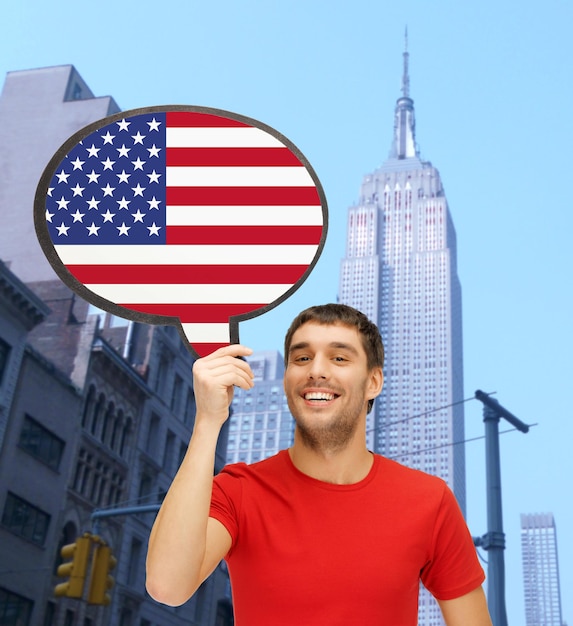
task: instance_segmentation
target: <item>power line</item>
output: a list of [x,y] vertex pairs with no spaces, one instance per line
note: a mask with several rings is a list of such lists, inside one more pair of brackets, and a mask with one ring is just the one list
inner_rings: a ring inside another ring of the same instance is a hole
[[473,396],[460,401],[459,401],[423,412],[400,420],[396,420],[388,423],[380,425],[368,430],[366,434],[369,434],[377,430],[380,430],[418,418],[426,416],[436,412],[450,408],[467,402],[472,400],[476,400],[475,396]]
[[[451,442],[427,448],[420,450],[415,450],[394,456],[386,457],[393,460],[407,456],[411,456],[415,454],[419,454],[443,448],[448,447],[452,447],[458,445],[483,439],[485,439],[485,435],[471,438],[456,442]],[[500,431],[499,434],[505,434],[519,430],[516,428],[513,428],[502,431]],[[536,423],[527,425],[530,427],[533,427],[539,425]]]

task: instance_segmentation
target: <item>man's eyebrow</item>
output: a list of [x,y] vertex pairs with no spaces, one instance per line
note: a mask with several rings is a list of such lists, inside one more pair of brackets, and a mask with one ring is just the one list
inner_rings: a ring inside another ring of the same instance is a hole
[[[358,351],[353,345],[342,342],[330,342],[327,347],[341,350],[345,350],[358,356]],[[310,342],[304,341],[291,345],[289,349],[289,354],[295,351],[300,350],[308,349],[310,346]]]

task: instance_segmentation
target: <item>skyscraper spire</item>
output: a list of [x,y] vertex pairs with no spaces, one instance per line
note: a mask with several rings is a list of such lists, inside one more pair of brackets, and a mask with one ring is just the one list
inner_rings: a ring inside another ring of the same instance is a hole
[[403,55],[402,96],[397,100],[395,109],[394,138],[390,153],[390,158],[401,159],[413,158],[419,156],[415,140],[415,128],[414,103],[410,96],[409,62],[408,43],[408,32],[406,26],[405,33],[405,47]]
[[408,44],[408,31],[406,25],[405,30],[405,44],[403,56],[403,66],[402,89],[402,93],[405,98],[409,98],[409,76],[408,65],[409,61]]

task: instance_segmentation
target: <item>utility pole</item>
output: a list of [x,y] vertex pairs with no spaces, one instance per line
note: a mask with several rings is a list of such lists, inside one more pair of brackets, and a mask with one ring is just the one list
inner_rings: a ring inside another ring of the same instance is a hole
[[492,621],[494,626],[508,626],[505,602],[505,569],[504,560],[505,536],[503,528],[500,460],[499,437],[499,422],[502,417],[508,421],[518,430],[524,433],[528,433],[529,427],[512,414],[497,401],[481,390],[476,390],[475,397],[483,403],[483,418],[485,425],[486,453],[486,476],[488,532],[474,542],[488,551],[488,605]]

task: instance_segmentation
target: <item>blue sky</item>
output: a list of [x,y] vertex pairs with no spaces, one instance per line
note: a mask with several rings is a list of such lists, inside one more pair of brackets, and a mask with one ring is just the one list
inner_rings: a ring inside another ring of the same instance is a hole
[[[573,214],[570,188],[570,145],[573,134],[572,38],[573,8],[567,0],[519,3],[405,0],[398,2],[291,0],[198,3],[192,0],[79,3],[66,0],[49,3],[34,1],[3,6],[4,33],[0,42],[0,77],[8,71],[73,63],[96,96],[112,95],[122,109],[163,104],[191,104],[230,110],[262,121],[288,137],[306,155],[322,182],[330,208],[329,236],[322,256],[309,280],[288,300],[269,313],[240,325],[241,340],[255,349],[279,349],[289,321],[302,307],[336,299],[340,258],[344,255],[346,211],[357,197],[362,177],[382,164],[390,147],[395,99],[399,96],[405,25],[409,32],[411,92],[416,107],[417,139],[423,157],[439,168],[458,235],[458,270],[463,289],[465,396],[470,398],[477,388],[497,393],[497,399],[523,421],[538,424],[527,434],[512,432],[501,438],[508,614],[512,626],[524,625],[519,519],[520,512],[553,512],[557,522],[564,620],[573,621],[573,602],[565,590],[573,588],[572,413],[568,391],[573,373],[573,299],[571,286]],[[468,443],[468,522],[474,535],[486,532],[484,442]],[[484,435],[480,403],[466,403],[467,437]]]

